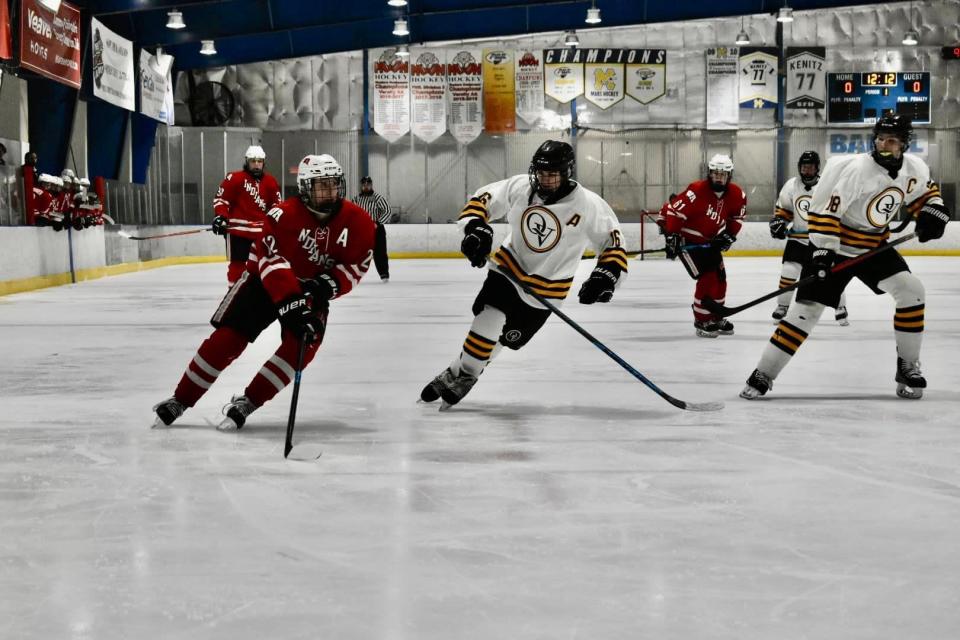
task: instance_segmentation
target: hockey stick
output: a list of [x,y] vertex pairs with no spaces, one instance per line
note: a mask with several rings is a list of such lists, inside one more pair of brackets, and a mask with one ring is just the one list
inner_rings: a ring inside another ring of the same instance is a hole
[[519,286],[584,337],[645,385],[672,405],[681,409],[693,411],[715,411],[723,408],[723,402],[713,402],[699,403],[687,402],[673,397],[665,392],[601,342],[590,334],[577,323],[562,312],[548,300],[534,291],[525,283],[495,263],[490,261],[497,271]]
[[[701,303],[705,307],[712,313],[723,317],[727,317],[754,306],[772,298],[776,297],[785,292],[793,290],[818,280],[816,273],[810,275],[799,279],[792,284],[774,291],[737,307],[726,307],[709,298],[704,298]],[[859,256],[845,260],[833,266],[827,276],[831,276],[845,269],[860,263],[878,254],[915,238],[917,233],[913,232],[886,244],[882,245]]]
[[322,455],[322,451],[318,449],[316,445],[305,444],[297,446],[295,451],[292,442],[292,437],[295,423],[301,378],[304,362],[307,342],[306,338],[301,338],[299,342],[298,358],[293,385],[291,403],[286,432],[284,452],[284,458],[288,459],[309,461],[317,459]]
[[[647,255],[655,253],[666,252],[665,246],[660,248],[640,250],[636,251],[626,251],[624,252],[627,257],[632,257],[640,255]],[[682,247],[683,251],[694,249],[708,248],[712,246],[710,243],[705,243],[701,244],[690,244]],[[595,253],[592,255],[585,255],[581,257],[582,260],[591,259],[597,257]]]
[[[138,241],[150,240],[195,234],[213,230],[209,226],[197,229],[146,236],[134,236],[123,230],[118,231],[118,235],[125,238]],[[257,228],[263,227],[261,222],[254,222],[244,221],[243,225],[228,223],[227,232],[238,226]]]

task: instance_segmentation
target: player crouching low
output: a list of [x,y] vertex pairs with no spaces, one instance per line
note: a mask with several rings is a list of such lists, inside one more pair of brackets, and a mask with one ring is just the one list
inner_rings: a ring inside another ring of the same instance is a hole
[[460,249],[475,268],[487,266],[493,243],[493,230],[487,222],[505,217],[510,226],[510,233],[492,258],[497,266],[490,265],[486,279],[472,306],[474,320],[460,352],[452,363],[423,388],[420,398],[424,403],[442,399],[442,410],[458,403],[472,388],[485,368],[504,346],[516,350],[527,344],[545,323],[551,312],[513,281],[521,280],[536,293],[557,304],[567,297],[584,250],[590,246],[598,255],[597,265],[579,291],[579,301],[584,304],[608,302],[626,274],[627,263],[617,216],[600,196],[571,180],[575,163],[574,151],[569,144],[550,140],[540,146],[533,157],[527,175],[518,175],[480,188],[463,208],[458,224],[465,234]]
[[256,242],[246,269],[228,291],[211,320],[215,330],[202,344],[189,364],[172,397],[154,406],[157,426],[171,425],[187,408],[194,406],[220,375],[265,329],[278,319],[282,325],[280,346],[255,376],[242,395],[233,397],[223,410],[226,417],[218,429],[241,429],[248,416],[282,390],[294,378],[300,341],[307,340],[303,367],[312,360],[322,341],[327,321],[329,302],[350,292],[366,272],[373,257],[375,225],[365,211],[343,198],[345,183],[342,169],[332,156],[311,154],[300,162],[298,173],[299,196],[287,199],[269,211],[265,219],[263,234]]

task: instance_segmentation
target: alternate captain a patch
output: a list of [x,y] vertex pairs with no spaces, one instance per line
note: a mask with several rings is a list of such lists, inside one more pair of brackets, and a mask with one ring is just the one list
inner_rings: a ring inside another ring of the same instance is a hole
[[520,225],[522,237],[527,248],[536,253],[545,253],[554,248],[560,240],[562,227],[558,218],[549,208],[538,205],[527,208],[521,216]]

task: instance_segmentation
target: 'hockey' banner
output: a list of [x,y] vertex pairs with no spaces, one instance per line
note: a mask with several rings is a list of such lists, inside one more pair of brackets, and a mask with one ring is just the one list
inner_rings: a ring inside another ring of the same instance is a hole
[[445,51],[441,49],[437,50],[414,49],[411,53],[412,64],[410,74],[411,106],[411,130],[413,135],[428,143],[432,142],[441,136],[446,130],[446,92]]
[[485,130],[489,133],[510,133],[516,131],[516,92],[514,73],[514,51],[509,49],[483,49],[484,114]]
[[46,77],[78,89],[81,85],[80,18],[79,10],[66,2],[61,2],[58,10],[55,14],[36,0],[21,0],[20,59],[21,65]]
[[409,63],[396,55],[396,48],[372,49],[370,53],[372,68],[374,103],[374,131],[390,142],[395,142],[410,130],[410,98]]
[[547,49],[543,51],[544,61],[544,93],[548,96],[561,103],[567,103],[584,93],[584,77],[583,50],[577,49]]
[[93,75],[94,85],[93,92],[95,96],[114,105],[131,111],[135,110],[135,92],[133,50],[133,42],[115,34],[96,19],[92,17],[91,22],[93,58]]
[[738,93],[737,68],[737,59],[739,51],[738,47],[718,47],[706,49],[706,64],[707,86],[706,92],[707,106],[707,129],[737,129],[739,117],[737,97]]
[[541,51],[521,50],[516,52],[517,58],[515,75],[516,79],[516,114],[529,124],[534,124],[542,115],[544,108],[544,95],[543,91],[544,83],[543,61]]
[[450,101],[449,116],[449,128],[456,141],[466,144],[476,139],[482,131],[483,125],[482,101],[483,87],[481,53],[480,49],[458,49],[447,52],[447,78]]
[[823,109],[826,101],[825,47],[788,47],[787,52],[787,66],[786,83],[787,87],[786,108],[791,109]]
[[746,109],[760,109],[775,108],[778,102],[778,64],[777,49],[772,47],[741,48],[739,59],[739,107]]
[[173,125],[172,101],[168,110],[167,99],[168,93],[172,94],[170,71],[173,61],[172,56],[163,56],[163,61],[142,49],[140,53],[140,112],[149,117],[169,125]]
[[627,95],[643,104],[648,104],[664,96],[666,92],[665,85],[667,62],[667,52],[663,49],[638,49],[626,51],[626,71],[625,78]]
[[586,100],[604,110],[623,100],[625,96],[624,81],[624,66],[621,60],[625,59],[624,50],[618,49],[587,49],[584,68],[585,73],[584,90],[584,96]]

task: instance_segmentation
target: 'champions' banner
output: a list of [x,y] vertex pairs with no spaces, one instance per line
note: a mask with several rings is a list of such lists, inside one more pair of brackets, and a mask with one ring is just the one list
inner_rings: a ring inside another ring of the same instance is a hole
[[410,98],[409,63],[396,55],[396,48],[372,49],[370,55],[372,68],[374,107],[374,131],[390,142],[395,142],[410,130]]
[[45,7],[37,0],[22,0],[21,7],[20,51],[21,65],[46,77],[78,89],[81,85],[80,18],[79,10],[66,2],[61,2],[58,10],[55,14]]
[[706,66],[707,86],[706,90],[707,106],[707,128],[716,129],[737,129],[739,119],[737,63],[739,51],[738,47],[717,47],[706,49]]
[[625,95],[624,82],[624,65],[622,61],[625,57],[623,49],[587,49],[584,67],[584,98],[601,109],[606,109],[623,100]]
[[509,49],[483,49],[483,90],[485,129],[488,133],[508,133],[516,131],[516,111],[514,67],[514,51]]
[[543,51],[544,67],[544,93],[548,96],[561,103],[567,103],[584,93],[584,50],[563,48],[565,49],[547,49]]
[[432,142],[441,136],[446,130],[446,92],[445,51],[441,49],[436,50],[414,49],[411,53],[410,85],[411,97],[411,130],[413,135],[428,143]]
[[455,49],[447,52],[447,80],[450,103],[448,124],[451,133],[459,143],[467,144],[477,138],[482,131],[483,125],[482,99],[483,93],[482,64],[482,52],[478,49]]
[[667,58],[667,52],[663,49],[634,49],[626,51],[626,65],[625,78],[627,95],[643,104],[648,104],[665,95],[666,91],[665,86]]
[[93,75],[94,85],[93,92],[95,96],[114,105],[131,111],[135,110],[135,91],[133,49],[133,42],[115,34],[96,19],[92,17],[91,22],[93,58]]
[[535,123],[542,115],[544,108],[544,79],[542,55],[541,51],[519,50],[515,52],[517,57],[515,77],[516,81],[516,114],[529,124]]

